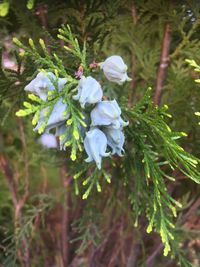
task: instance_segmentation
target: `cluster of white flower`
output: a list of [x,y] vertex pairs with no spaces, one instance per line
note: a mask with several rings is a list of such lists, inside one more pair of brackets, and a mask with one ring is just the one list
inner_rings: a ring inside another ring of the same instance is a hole
[[[78,84],[78,94],[73,96],[73,99],[80,102],[81,108],[84,109],[86,104],[96,104],[92,110],[90,116],[91,122],[89,131],[86,132],[86,129],[81,125],[77,125],[80,133],[84,139],[84,146],[85,150],[88,155],[86,162],[95,161],[98,168],[101,169],[102,157],[106,157],[115,154],[122,156],[124,151],[123,147],[125,138],[123,131],[123,127],[128,125],[128,122],[123,121],[121,117],[121,110],[116,100],[108,101],[110,100],[102,100],[103,96],[103,91],[99,82],[91,76],[86,77],[82,76]],[[70,126],[65,124],[70,115],[69,113],[65,114],[65,110],[67,109],[67,103],[64,102],[62,96],[55,104],[53,108],[47,107],[41,110],[37,124],[34,130],[38,130],[45,123],[45,135],[48,134],[51,129],[56,128],[55,136],[60,136],[64,134]],[[108,58],[102,63],[99,64],[107,79],[120,85],[127,81],[131,80],[127,75],[127,67],[120,56],[115,55]],[[29,91],[38,96],[44,101],[47,101],[49,92],[55,90],[55,86],[51,81],[56,80],[56,76],[52,72],[45,73],[41,72],[25,87],[25,91]],[[57,78],[58,91],[61,92],[63,90],[64,86],[67,82],[67,79],[63,78]],[[60,141],[60,149],[65,149],[65,143],[72,137],[68,136]],[[47,142],[41,138],[40,142],[48,146]],[[112,152],[106,152],[108,145],[111,148]],[[45,122],[47,114],[49,115],[47,123]]]

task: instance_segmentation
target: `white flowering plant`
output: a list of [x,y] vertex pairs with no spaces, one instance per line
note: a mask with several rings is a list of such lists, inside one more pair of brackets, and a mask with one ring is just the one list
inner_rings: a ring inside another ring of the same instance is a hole
[[[121,56],[117,55],[111,55],[102,62],[96,63],[89,62],[86,42],[81,46],[72,33],[69,26],[63,26],[59,31],[58,38],[65,42],[62,57],[50,52],[41,38],[39,42],[42,52],[37,48],[32,39],[29,39],[29,46],[23,45],[18,39],[14,38],[14,42],[22,51],[20,56],[31,58],[38,70],[27,82],[25,89],[28,94],[28,101],[23,102],[24,108],[17,111],[16,115],[20,117],[32,115],[32,123],[35,131],[41,134],[52,134],[57,138],[59,150],[66,150],[66,155],[70,153],[70,157],[73,163],[69,164],[69,173],[74,177],[73,184],[76,194],[82,194],[82,198],[86,199],[96,189],[100,193],[105,182],[111,183],[114,179],[116,171],[122,182],[124,192],[134,211],[134,224],[137,228],[140,215],[145,214],[149,222],[145,230],[149,233],[154,230],[160,234],[164,247],[165,257],[171,251],[172,255],[177,256],[182,261],[184,252],[178,249],[177,235],[175,218],[178,210],[182,207],[181,203],[172,197],[168,191],[169,181],[174,182],[173,171],[177,169],[194,182],[200,183],[200,174],[198,170],[199,159],[188,153],[178,144],[177,140],[187,135],[182,132],[172,132],[166,121],[171,119],[171,115],[167,112],[167,106],[159,108],[152,103],[151,96],[151,88],[148,89],[142,99],[133,106],[128,103],[128,96],[124,95],[115,99],[109,99],[104,90],[106,80],[101,78],[105,75],[108,87],[115,83],[120,87],[131,81],[127,73],[128,69]],[[72,54],[76,59],[70,69],[65,67],[64,58]]]
[[[31,92],[28,97],[34,103],[24,102],[25,109],[20,110],[15,114],[18,116],[25,116],[33,113],[32,123],[35,127],[34,130],[41,134],[44,132],[49,133],[52,129],[58,138],[60,149],[64,149],[68,146],[72,146],[71,155],[72,160],[76,159],[77,150],[82,151],[83,143],[88,156],[86,162],[95,161],[99,169],[101,169],[101,158],[104,156],[110,156],[109,152],[106,153],[107,145],[112,148],[112,154],[119,149],[119,143],[122,149],[124,141],[124,136],[121,129],[128,124],[121,119],[121,110],[116,101],[117,100],[104,100],[102,87],[96,79],[89,75],[89,69],[86,62],[86,47],[85,43],[82,52],[76,38],[74,38],[69,27],[61,29],[58,37],[62,39],[73,47],[65,46],[65,49],[76,56],[80,59],[79,73],[72,76],[67,73],[61,61],[55,53],[54,58],[55,62],[51,59],[44,42],[41,38],[40,43],[46,58],[41,58],[35,48],[33,41],[29,39],[30,48],[27,48],[14,38],[14,42],[24,50],[27,55],[35,54],[41,62],[43,61],[47,65],[47,69],[41,69],[35,78],[25,87],[25,91]],[[127,67],[120,56],[111,56],[102,63],[96,65],[96,67],[101,66],[108,80],[121,84],[127,80],[130,80],[127,75]],[[112,137],[109,130],[118,129],[119,133],[117,137],[112,138],[112,144],[106,140]],[[84,111],[85,105],[92,106],[91,115]],[[79,101],[80,107],[76,104],[73,100]],[[107,133],[107,138],[105,134],[104,129]],[[118,155],[122,155],[119,150]],[[76,95],[73,94],[78,91]]]

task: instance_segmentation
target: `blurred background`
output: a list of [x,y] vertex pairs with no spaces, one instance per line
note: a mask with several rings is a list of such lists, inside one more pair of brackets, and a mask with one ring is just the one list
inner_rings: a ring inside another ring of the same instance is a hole
[[[30,36],[37,43],[39,38],[43,38],[50,51],[56,49],[58,54],[62,54],[63,42],[56,39],[59,26],[68,23],[80,42],[87,41],[89,62],[98,62],[110,55],[118,54],[123,57],[129,68],[129,75],[132,79],[131,83],[108,91],[109,96],[113,97],[117,94],[125,97],[129,95],[132,106],[142,97],[149,86],[153,88],[152,98],[159,105],[167,104],[172,115],[169,124],[173,130],[186,132],[188,136],[181,139],[180,144],[189,152],[200,158],[200,133],[199,118],[193,114],[200,110],[200,86],[193,81],[199,78],[199,74],[186,63],[185,59],[194,59],[199,65],[200,61],[200,1],[188,1],[134,0],[136,1],[62,0],[34,1],[20,0],[0,1],[0,37],[1,57],[0,80],[0,266],[87,267],[132,267],[136,266],[157,267],[177,267],[176,259],[164,257],[162,251],[163,247],[160,238],[157,234],[146,234],[145,218],[141,217],[138,227],[134,227],[133,219],[135,210],[131,208],[125,191],[121,190],[123,183],[116,171],[112,186],[106,186],[100,195],[94,192],[86,202],[71,189],[73,182],[69,171],[70,161],[66,158],[66,153],[42,146],[38,135],[33,131],[30,118],[22,119],[14,116],[25,98],[24,88],[37,68],[32,62],[22,62],[17,49],[11,39],[16,37],[25,44]],[[185,251],[190,262],[195,266],[200,266],[200,193],[198,187],[181,173],[175,172],[176,181],[170,188],[172,195],[180,200],[184,208],[179,210],[177,221],[177,229],[180,233],[180,247]],[[166,59],[163,64],[167,64],[163,73],[159,73],[159,66],[163,55]],[[63,58],[69,66],[74,58]],[[71,69],[72,73],[78,69]],[[161,88],[162,94],[157,91]]]

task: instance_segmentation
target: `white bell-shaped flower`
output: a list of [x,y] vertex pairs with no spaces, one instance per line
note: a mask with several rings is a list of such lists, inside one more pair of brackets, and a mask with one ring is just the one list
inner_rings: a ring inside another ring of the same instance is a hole
[[92,129],[86,133],[86,136],[84,140],[84,147],[88,156],[88,158],[84,161],[88,162],[95,161],[98,168],[99,169],[101,169],[102,157],[106,157],[110,155],[110,153],[106,153],[107,145],[107,139],[104,133],[100,130],[96,128],[94,128]]
[[[70,114],[68,113],[64,115],[62,114],[66,111],[67,107],[67,103],[63,103],[63,98],[60,98],[55,104],[52,111],[50,115],[47,123],[45,127],[45,132],[48,133],[52,129],[63,123],[66,119],[68,119]],[[48,113],[50,109],[50,107],[47,107],[42,110],[41,109],[39,120],[36,127],[34,129],[36,132],[46,120],[46,113]]]
[[100,66],[102,69],[104,73],[104,74],[108,80],[119,84],[120,85],[124,83],[125,81],[129,81],[132,79],[128,77],[127,72],[127,65],[126,65],[121,57],[117,55],[113,55],[113,56],[108,57],[104,62],[100,64]]
[[45,134],[42,134],[38,141],[44,148],[57,148],[57,141],[55,135],[51,134],[43,133]]
[[91,112],[91,126],[109,126],[117,129],[128,125],[128,122],[123,121],[120,115],[121,115],[121,110],[116,100],[109,101],[107,100],[105,101],[103,101],[99,102]]
[[94,104],[102,100],[103,92],[101,86],[98,81],[96,81],[93,77],[89,76],[90,77],[85,77],[83,76],[79,82],[78,87],[78,94],[74,96],[73,97],[74,100],[78,100],[79,101],[82,108],[84,108],[86,103],[90,104]]
[[[25,88],[25,91],[28,91],[38,96],[43,100],[46,101],[48,97],[48,91],[51,91],[55,89],[55,87],[51,81],[51,77],[54,80],[56,80],[56,76],[51,72],[47,72],[47,74],[46,74],[43,72],[39,72],[36,77],[36,78],[31,81]],[[61,91],[68,80],[65,78],[58,78],[57,82],[59,91]]]
[[123,133],[121,129],[116,129],[107,127],[103,130],[106,135],[108,144],[111,147],[112,151],[112,155],[114,154],[118,154],[119,156],[123,156],[123,154],[122,154],[124,151],[123,147],[125,139],[124,133]]
[[62,123],[67,119],[68,119],[70,114],[68,113],[64,115],[63,114],[66,110],[68,106],[66,103],[63,103],[63,98],[60,98],[55,104],[50,116],[48,122],[46,126],[49,130],[53,128],[51,127],[58,124],[58,123]]
[[[70,132],[71,125],[66,125],[66,121],[62,122],[64,123],[58,125],[56,128],[55,136],[59,138],[60,150],[66,150],[66,142],[72,139],[73,137],[71,131]],[[84,127],[81,123],[77,122],[76,121],[78,130],[80,136],[84,139],[86,131],[86,127]],[[87,119],[84,120],[87,126]],[[62,136],[64,136],[64,138],[60,138]]]

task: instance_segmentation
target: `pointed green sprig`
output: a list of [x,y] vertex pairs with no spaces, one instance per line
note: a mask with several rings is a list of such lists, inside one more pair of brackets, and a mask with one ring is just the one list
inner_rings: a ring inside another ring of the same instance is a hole
[[[194,61],[196,60],[192,60],[186,59],[185,61],[191,66],[195,68],[193,69],[197,72],[200,72],[200,65],[199,65]],[[195,82],[199,84],[200,83],[200,79],[195,79]],[[196,117],[197,116],[200,116],[200,112],[195,112]],[[200,121],[198,124],[200,125]]]
[[162,172],[158,163],[158,153],[152,153],[152,147],[146,144],[146,138],[142,138],[138,135],[135,134],[133,139],[137,140],[140,150],[143,154],[144,160],[143,159],[144,169],[144,173],[147,180],[153,183],[151,186],[152,187],[150,195],[151,201],[147,201],[147,216],[149,220],[149,223],[146,230],[148,234],[149,233],[156,229],[157,232],[160,233],[164,247],[164,255],[167,256],[170,250],[170,240],[173,239],[173,235],[172,230],[174,227],[172,220],[172,218],[176,216],[176,206],[180,208],[181,204],[174,200],[170,195],[167,190]]
[[87,186],[87,188],[82,197],[82,199],[87,199],[89,196],[94,186],[96,186],[97,192],[101,192],[101,187],[99,183],[100,173],[98,169],[96,167],[93,173],[92,171],[92,174],[87,177],[82,183],[83,186]]
[[88,68],[86,62],[86,52],[87,54],[86,47],[86,42],[83,43],[83,48],[81,49],[80,45],[77,39],[72,33],[71,29],[69,25],[65,26],[63,25],[59,30],[58,38],[66,42],[67,46],[66,44],[64,47],[67,51],[71,53],[78,58],[79,58],[80,62],[85,70],[87,71]]
[[[148,90],[143,99],[139,102],[133,108],[124,110],[130,123],[127,132],[127,137],[130,141],[130,147],[133,147],[136,154],[134,158],[135,162],[135,166],[141,166],[133,169],[127,168],[126,171],[134,174],[136,190],[141,190],[137,185],[143,176],[144,178],[142,189],[147,192],[142,194],[145,198],[146,212],[149,223],[147,227],[147,232],[149,233],[154,230],[160,234],[164,247],[164,255],[166,256],[173,250],[174,234],[174,220],[177,215],[177,210],[183,206],[180,203],[171,197],[166,185],[167,180],[175,181],[175,179],[169,175],[167,175],[163,169],[163,166],[173,172],[174,169],[178,169],[189,178],[198,183],[200,183],[200,173],[198,169],[199,159],[188,153],[177,143],[177,139],[187,136],[184,132],[173,132],[165,121],[167,117],[171,117],[167,110],[167,106],[160,108],[153,105],[149,96],[152,91]],[[131,201],[136,209],[137,210],[142,209],[138,203],[139,199],[140,192],[136,191],[136,197],[131,197]]]
[[[93,169],[88,169],[88,167],[84,168],[83,166],[83,168],[74,174],[73,177],[77,188],[78,184],[77,182],[78,180],[80,181],[82,186],[87,187],[87,188],[82,195],[82,199],[87,199],[95,188],[96,188],[97,192],[101,192],[102,191],[102,187],[100,183],[100,179],[103,178],[105,179],[103,180],[110,184],[111,182],[111,175],[105,170],[98,170],[97,166]],[[83,177],[87,176],[86,177],[86,178]],[[78,192],[79,194],[79,189]],[[91,174],[88,174],[89,173]]]
[[82,112],[76,107],[75,107],[74,103],[70,101],[70,99],[66,96],[65,95],[65,99],[67,99],[68,106],[67,111],[70,115],[70,116],[66,122],[66,126],[70,126],[68,128],[68,130],[60,137],[62,141],[63,140],[67,137],[70,137],[65,144],[66,147],[71,146],[71,153],[70,157],[72,161],[75,161],[77,158],[77,151],[78,151],[82,152],[83,140],[83,139],[81,136],[80,130],[78,126],[79,122],[80,124],[80,121],[84,128],[85,127],[87,126],[84,121],[85,118]]
[[[31,94],[29,97],[31,100],[37,102],[37,105],[27,104],[26,102],[26,109],[19,110],[16,114],[18,116],[26,116],[30,114],[34,114],[32,121],[32,125],[36,125],[39,119],[40,113],[43,109],[48,107],[49,112],[46,114],[45,119],[38,131],[39,133],[43,133],[56,100],[58,100],[61,96],[68,105],[66,112],[70,114],[71,118],[68,120],[67,125],[70,125],[69,129],[60,137],[64,139],[66,135],[70,136],[70,140],[65,143],[65,146],[71,146],[71,159],[74,161],[77,157],[77,150],[82,151],[82,145],[83,141],[79,132],[78,123],[79,123],[86,128],[86,124],[84,121],[84,117],[81,111],[72,103],[70,90],[72,90],[78,85],[78,80],[75,79],[67,73],[62,61],[54,52],[53,57],[47,48],[43,39],[39,39],[39,44],[42,49],[42,54],[39,53],[37,47],[34,42],[30,37],[29,42],[29,46],[26,46],[20,42],[17,38],[13,38],[13,41],[16,45],[24,50],[23,56],[31,57],[35,63],[41,67],[38,71],[43,71],[48,77],[54,85],[55,90],[49,92],[47,102],[42,101],[38,97]],[[74,41],[76,52],[76,56],[85,60],[86,54],[86,48],[84,45],[83,55],[81,51],[77,39],[73,37],[69,27],[68,28],[70,40]],[[62,77],[67,78],[67,82],[63,90],[59,93],[58,86],[58,80],[54,80],[51,76],[48,76],[48,71],[54,72],[57,78]]]
[[53,57],[49,52],[47,48],[43,39],[39,39],[39,44],[42,49],[43,53],[44,54],[40,54],[33,40],[30,37],[28,42],[30,46],[26,46],[15,37],[14,36],[13,41],[18,47],[23,49],[24,51],[22,55],[27,57],[31,57],[34,62],[41,68],[41,66],[45,69],[50,71],[57,72],[61,78],[62,77],[67,78],[68,82],[74,82],[75,80],[72,76],[68,74],[64,66],[63,65],[62,60],[54,53]]

